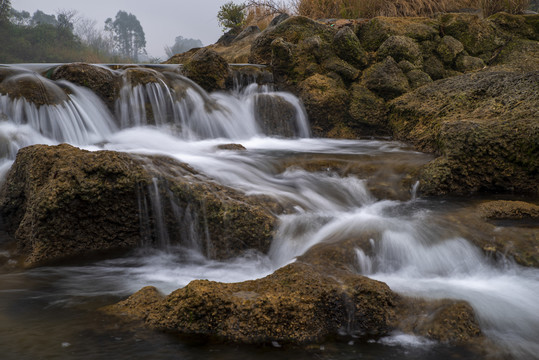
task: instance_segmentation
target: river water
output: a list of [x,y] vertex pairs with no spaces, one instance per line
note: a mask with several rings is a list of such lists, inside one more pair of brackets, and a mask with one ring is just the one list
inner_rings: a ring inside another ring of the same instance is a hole
[[[475,359],[479,355],[469,350],[403,334],[395,334],[381,339],[359,340],[347,335],[340,341],[303,348],[256,347],[207,343],[199,339],[187,339],[124,326],[116,320],[101,315],[96,309],[124,298],[147,285],[155,286],[164,293],[169,293],[195,279],[236,282],[263,277],[296,258],[317,243],[355,238],[366,232],[380,234],[368,255],[361,249],[355,249],[358,272],[386,283],[396,292],[416,297],[465,299],[474,308],[483,332],[499,346],[500,358],[539,359],[539,270],[518,266],[508,258],[488,259],[445,215],[465,210],[474,205],[475,199],[423,199],[416,196],[413,183],[403,188],[401,181],[408,172],[433,158],[401,143],[378,140],[339,140],[310,138],[308,122],[300,103],[294,96],[254,84],[230,93],[208,94],[190,81],[171,71],[164,71],[167,82],[160,80],[145,86],[129,84],[127,71],[116,70],[124,79],[122,90],[114,111],[109,111],[100,99],[90,91],[65,81],[51,81],[36,74],[34,68],[22,67],[2,79],[4,88],[20,77],[43,84],[44,91],[65,93],[69,99],[55,105],[38,105],[5,94],[0,96],[0,147],[2,177],[8,171],[19,148],[37,143],[54,144],[65,142],[90,150],[111,150],[141,154],[163,154],[187,163],[221,183],[249,194],[265,194],[291,206],[293,210],[280,217],[280,224],[268,255],[252,251],[225,262],[207,259],[198,251],[197,234],[191,234],[192,244],[169,244],[165,238],[159,247],[145,247],[119,258],[100,260],[79,259],[74,264],[17,271],[9,246],[0,251],[0,349],[3,359],[155,359],[228,358],[361,359]],[[287,125],[288,137],[268,136],[255,105],[262,96],[279,100],[291,109]],[[240,143],[245,150],[225,150],[218,145]],[[172,90],[170,82],[182,87],[182,96]],[[151,102],[151,115],[143,106]]]

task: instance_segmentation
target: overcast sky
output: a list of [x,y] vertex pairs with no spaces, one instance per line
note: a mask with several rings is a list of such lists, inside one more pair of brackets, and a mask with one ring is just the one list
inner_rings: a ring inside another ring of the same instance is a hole
[[220,6],[231,0],[196,0],[192,1],[182,0],[45,0],[12,0],[11,3],[13,8],[19,11],[24,10],[32,14],[38,9],[48,14],[56,14],[58,10],[76,10],[78,14],[97,21],[100,28],[104,27],[104,21],[108,18],[114,18],[118,10],[123,10],[136,16],[144,30],[147,44],[146,48],[149,55],[166,60],[164,47],[173,45],[175,37],[180,35],[186,38],[200,39],[204,45],[214,44],[223,32],[218,26],[216,18]]

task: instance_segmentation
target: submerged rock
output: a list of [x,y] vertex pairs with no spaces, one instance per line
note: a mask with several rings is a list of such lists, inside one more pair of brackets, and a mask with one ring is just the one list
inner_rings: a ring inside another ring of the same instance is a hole
[[521,201],[506,201],[500,200],[498,201],[491,201],[483,203],[479,206],[479,211],[484,218],[491,220],[503,220],[508,219],[512,220],[527,219],[535,219],[539,220],[539,206],[537,205]]
[[496,200],[498,201],[484,201],[474,205],[446,213],[444,218],[458,231],[460,235],[468,239],[483,250],[485,254],[496,260],[507,261],[513,261],[523,266],[539,268],[539,205],[522,201]]
[[[109,254],[119,250],[123,251],[147,244],[158,244],[168,240],[172,244],[185,242],[193,230],[200,238],[199,251],[211,258],[229,258],[252,248],[264,252],[268,250],[276,220],[268,209],[276,209],[268,199],[246,196],[236,191],[217,184],[183,164],[171,159],[159,157],[140,157],[108,151],[87,152],[65,144],[57,146],[34,145],[21,150],[0,192],[0,213],[7,231],[16,238],[19,253],[25,257],[24,266],[35,266],[88,255]],[[161,218],[151,210],[151,197],[159,195],[164,198]],[[168,233],[168,238],[163,239],[163,233]]]

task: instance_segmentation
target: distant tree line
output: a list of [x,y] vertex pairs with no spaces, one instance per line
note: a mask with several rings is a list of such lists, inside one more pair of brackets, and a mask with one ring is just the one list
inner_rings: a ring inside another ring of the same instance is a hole
[[146,43],[144,31],[137,17],[124,11],[119,11],[114,19],[108,18],[102,30],[98,27],[96,21],[77,16],[75,11],[60,11],[56,14],[47,14],[38,9],[33,15],[26,11],[18,11],[12,8],[10,0],[0,0],[0,63],[45,62],[66,62],[81,61],[97,63],[122,62],[137,62],[140,55],[146,55]]

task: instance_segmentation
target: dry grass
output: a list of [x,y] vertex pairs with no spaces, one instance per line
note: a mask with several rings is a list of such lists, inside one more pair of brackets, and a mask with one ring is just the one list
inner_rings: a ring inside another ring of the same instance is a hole
[[504,11],[512,14],[516,14],[520,13],[528,8],[530,4],[530,0],[478,0],[479,4],[485,17],[489,16],[498,12]]
[[437,13],[452,11],[464,8],[468,8],[481,9],[486,17],[498,11],[506,11],[512,13],[518,13],[527,8],[529,4],[530,0],[292,0],[292,7],[297,14],[313,18],[369,18],[377,16],[430,16]]

